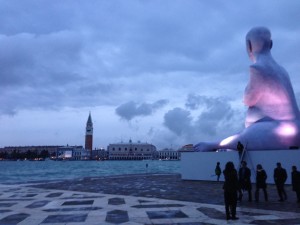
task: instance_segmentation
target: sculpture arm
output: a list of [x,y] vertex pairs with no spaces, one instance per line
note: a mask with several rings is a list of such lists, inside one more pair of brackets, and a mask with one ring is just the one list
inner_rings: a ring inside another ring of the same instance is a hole
[[248,84],[245,90],[244,97],[244,104],[250,107],[253,106],[255,106],[262,94],[264,81],[262,75],[262,74],[258,69],[253,66],[251,66],[250,69],[250,79]]

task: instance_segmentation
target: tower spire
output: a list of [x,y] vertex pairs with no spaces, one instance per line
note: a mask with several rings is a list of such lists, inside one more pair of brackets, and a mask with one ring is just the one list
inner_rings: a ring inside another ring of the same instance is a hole
[[91,112],[89,112],[88,121],[87,119],[86,127],[85,144],[85,149],[90,151],[90,158],[92,158],[93,139],[93,124],[91,114]]
[[89,112],[89,116],[87,122],[87,124],[92,124],[91,112]]

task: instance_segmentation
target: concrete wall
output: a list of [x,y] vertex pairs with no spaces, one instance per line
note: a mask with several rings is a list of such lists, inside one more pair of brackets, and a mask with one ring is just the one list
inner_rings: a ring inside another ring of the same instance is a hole
[[[237,169],[239,168],[239,157],[238,152],[234,151],[228,152],[191,152],[181,153],[181,175],[183,180],[199,180],[216,181],[215,170],[216,162],[220,162],[222,171],[224,170],[225,165],[228,161],[232,161]],[[292,165],[296,165],[300,172],[300,150],[275,150],[273,151],[250,151],[246,153],[245,161],[247,161],[248,166],[251,170],[252,174],[252,182],[255,182],[255,170],[257,164],[261,164],[265,170],[268,176],[267,183],[274,183],[273,176],[274,169],[277,162],[281,162],[282,166],[287,170],[288,176],[287,184],[291,184],[291,169]],[[224,180],[223,173],[220,178],[222,182]]]

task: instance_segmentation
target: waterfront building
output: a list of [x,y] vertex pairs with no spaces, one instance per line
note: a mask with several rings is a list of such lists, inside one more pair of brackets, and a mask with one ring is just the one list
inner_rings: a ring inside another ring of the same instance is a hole
[[14,153],[17,153],[24,154],[29,152],[34,153],[37,155],[39,155],[43,153],[43,152],[50,156],[56,156],[57,149],[63,146],[8,146],[6,147],[0,148],[0,153],[10,155]]
[[92,150],[92,160],[106,160],[110,157],[108,155],[108,151],[106,151],[106,150],[102,148],[100,149],[96,149]]
[[[86,128],[85,143],[85,149],[90,151],[91,152],[93,148],[93,125],[91,115],[91,113],[89,113],[89,116],[86,124]],[[90,153],[90,156],[92,156],[92,153]]]
[[154,145],[147,143],[136,142],[136,143],[132,142],[130,139],[128,143],[122,143],[124,142],[119,143],[109,144],[108,149],[107,147],[108,153],[108,158],[111,160],[148,160],[155,159],[156,157],[156,152],[157,154],[156,148]]
[[83,146],[62,146],[64,147],[59,147],[57,150],[56,158],[52,157],[52,159],[57,160],[86,160],[90,159],[90,151],[83,148]]
[[163,149],[165,150],[158,151],[158,159],[161,160],[180,160],[180,156],[181,156],[180,152],[172,149]]

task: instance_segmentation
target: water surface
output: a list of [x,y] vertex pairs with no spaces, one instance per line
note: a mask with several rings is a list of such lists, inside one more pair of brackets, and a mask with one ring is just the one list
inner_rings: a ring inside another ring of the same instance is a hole
[[14,183],[23,182],[40,181],[51,180],[70,179],[88,177],[93,177],[117,175],[149,173],[179,173],[180,161],[161,161],[157,160],[145,161],[54,161],[48,160],[50,161],[0,161],[0,183]]

